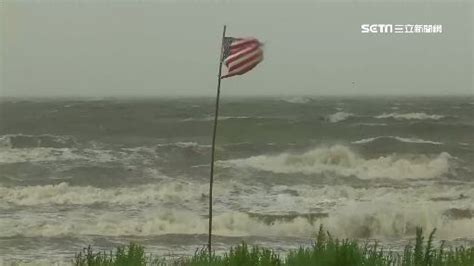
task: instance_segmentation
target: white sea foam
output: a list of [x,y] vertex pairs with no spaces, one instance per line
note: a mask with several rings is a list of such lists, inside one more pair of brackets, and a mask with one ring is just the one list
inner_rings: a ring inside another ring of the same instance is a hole
[[[220,121],[228,120],[249,119],[264,119],[264,117],[256,116],[219,116],[218,119]],[[208,117],[200,118],[186,118],[180,121],[186,122],[189,121],[214,121],[214,116],[206,116]]]
[[357,124],[353,124],[353,126],[372,126],[376,127],[383,126],[387,126],[387,123],[355,123]]
[[418,112],[416,113],[384,113],[375,117],[375,118],[379,119],[394,118],[392,119],[403,120],[438,120],[443,118],[446,116],[434,114],[427,114],[422,112]]
[[354,116],[354,114],[345,112],[338,112],[333,114],[332,114],[327,117],[328,121],[332,123],[335,123],[343,121],[353,116]]
[[448,219],[443,213],[443,209],[435,205],[425,202],[414,202],[400,201],[403,195],[400,195],[398,202],[394,198],[386,197],[377,202],[372,201],[368,202],[349,202],[343,207],[337,210],[333,216],[327,219],[327,223],[330,231],[333,230],[340,235],[350,237],[360,237],[364,238],[371,237],[379,238],[388,237],[398,237],[408,235],[413,235],[416,226],[420,226],[428,232],[436,228],[438,237],[442,239],[469,238],[474,237],[474,233],[471,229],[474,225],[474,219]]
[[442,176],[450,171],[450,161],[452,158],[448,153],[444,152],[436,156],[431,157],[420,155],[409,158],[400,157],[395,155],[382,156],[374,159],[367,159],[354,152],[348,147],[341,145],[333,145],[335,146],[315,148],[302,154],[283,153],[276,155],[262,155],[239,159],[218,162],[221,166],[227,167],[250,168],[277,173],[299,173],[306,174],[331,173],[341,176],[356,176],[362,179],[382,178],[399,179],[416,179],[437,178]]
[[0,136],[0,147],[3,148],[10,148],[12,146],[10,138],[10,135],[2,135],[4,136]]
[[32,147],[40,147],[43,145],[51,144],[62,145],[73,144],[76,140],[71,136],[61,136],[49,134],[36,135],[20,134],[8,134],[0,136],[0,148],[13,148],[17,145],[15,140],[19,140],[21,142],[26,142],[25,146],[32,145]]
[[[460,202],[470,202],[470,198],[474,196],[474,188],[467,186],[459,186],[435,185],[404,189],[387,187],[359,188],[344,185],[334,186],[321,186],[299,185],[285,186],[281,185],[265,188],[247,185],[234,179],[215,183],[216,209],[226,212],[232,206],[245,209],[253,213],[285,213],[289,211],[299,213],[307,213],[309,209],[317,208],[325,212],[333,210],[350,201],[364,201],[381,200],[385,197],[401,198],[415,202],[431,200],[434,196],[444,198],[457,199],[456,206],[461,208]],[[11,209],[19,206],[41,208],[45,207],[62,208],[69,206],[75,209],[80,205],[93,207],[99,204],[107,209],[120,207],[125,211],[130,209],[139,208],[144,210],[149,207],[158,206],[174,206],[196,211],[205,210],[208,188],[207,184],[179,181],[166,179],[160,183],[127,187],[107,188],[72,186],[66,183],[55,185],[9,187],[0,187],[0,207]]]
[[281,99],[284,101],[290,103],[299,104],[303,104],[307,103],[311,101],[311,98],[307,97],[290,97],[292,98],[287,98]]
[[81,160],[101,162],[109,162],[123,158],[126,154],[118,151],[104,150],[86,149],[82,150],[74,148],[47,148],[39,147],[37,148],[4,149],[0,149],[0,163],[36,162],[59,161]]
[[[425,230],[438,229],[437,234],[441,239],[468,238],[473,238],[474,219],[447,219],[438,207],[421,202],[396,202],[388,199],[380,202],[347,202],[345,206],[333,212],[326,218],[321,218],[316,221],[310,221],[303,217],[296,217],[290,220],[275,220],[270,223],[266,223],[259,219],[242,212],[235,212],[215,213],[213,225],[213,234],[227,236],[285,236],[309,238],[317,231],[319,223],[323,223],[330,232],[339,237],[401,237],[413,234],[416,226],[422,226]],[[44,214],[24,215],[24,219],[4,218],[0,221],[1,230],[0,237],[21,236],[35,237],[82,236],[86,235],[119,236],[129,235],[138,236],[149,236],[168,234],[203,234],[207,232],[208,220],[192,211],[157,208],[136,214],[126,213],[121,211],[102,213],[96,213],[85,210],[77,210],[58,216]]]
[[177,142],[173,143],[160,144],[157,146],[174,146],[182,148],[208,148],[212,146],[210,145],[200,144],[196,142]]
[[183,204],[188,201],[193,200],[199,200],[207,190],[207,185],[201,185],[182,182],[169,182],[164,183],[131,187],[108,188],[108,189],[85,186],[71,186],[66,183],[61,183],[56,185],[34,186],[26,186],[9,188],[7,187],[0,187],[0,197],[1,205],[29,206],[52,205],[91,205],[100,203],[104,203],[116,205],[145,205],[156,204],[166,202],[177,204],[179,203]]
[[74,152],[76,149],[64,148],[43,148],[34,148],[12,149],[0,149],[0,163],[9,163],[30,162],[53,161],[62,161],[71,160],[86,159],[86,157],[80,155]]
[[[226,236],[289,236],[306,238],[316,232],[319,223],[323,223],[333,234],[343,237],[401,237],[413,234],[414,227],[419,225],[428,230],[434,227],[438,228],[438,236],[447,239],[462,237],[473,237],[474,218],[451,219],[443,213],[450,208],[472,209],[472,199],[474,195],[474,188],[467,186],[457,186],[438,184],[430,186],[408,187],[404,189],[387,187],[356,188],[344,185],[315,187],[310,185],[276,186],[265,189],[258,187],[249,187],[241,183],[218,184],[215,188],[215,203],[214,234]],[[203,234],[207,233],[206,200],[201,197],[207,190],[207,184],[170,181],[169,183],[123,188],[111,188],[105,189],[70,186],[63,183],[56,186],[39,186],[8,188],[2,188],[0,192],[2,204],[11,204],[35,207],[32,211],[22,212],[21,217],[4,215],[0,221],[0,237],[24,236],[31,237],[83,236],[87,235],[116,236],[130,235],[139,236],[148,236],[167,234]],[[270,222],[238,210],[242,209],[259,215],[294,214],[293,219],[275,219]],[[327,213],[328,217],[309,220],[304,215],[315,211]],[[75,205],[88,205],[97,203],[110,203],[110,206],[100,209],[79,207]],[[451,201],[432,201],[433,195],[458,199]],[[42,208],[50,206],[57,209],[60,204],[61,212],[42,211]]]
[[100,147],[88,148],[62,148],[40,147],[18,148],[10,148],[7,144],[2,146],[2,142],[0,142],[0,163],[12,163],[35,162],[68,161],[81,161],[102,162],[104,163],[116,161],[147,160],[159,158],[156,147],[168,147],[170,146],[185,149],[189,148],[196,149],[205,149],[210,148],[211,145],[194,142],[178,142],[159,144],[154,147],[145,147],[141,146],[137,147],[125,148],[115,150],[105,149]]
[[417,138],[406,138],[395,136],[379,136],[377,137],[367,138],[351,142],[354,144],[364,144],[372,142],[377,140],[384,139],[394,139],[401,142],[410,143],[425,144],[442,145],[443,143],[441,142],[426,140],[421,139]]

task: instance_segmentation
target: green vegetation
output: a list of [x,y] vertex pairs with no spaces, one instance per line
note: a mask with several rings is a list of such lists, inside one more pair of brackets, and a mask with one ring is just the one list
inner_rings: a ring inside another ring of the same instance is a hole
[[294,266],[315,265],[335,266],[350,265],[389,265],[412,266],[474,266],[474,247],[459,247],[452,249],[445,249],[444,242],[437,248],[433,248],[434,229],[425,243],[422,228],[417,228],[415,246],[407,245],[402,253],[386,251],[376,243],[372,245],[367,244],[361,245],[356,241],[335,239],[321,226],[313,246],[290,251],[284,258],[272,250],[256,246],[250,247],[244,243],[232,248],[222,256],[212,254],[210,262],[206,249],[198,250],[194,256],[172,260],[146,255],[142,246],[132,243],[125,247],[118,247],[115,253],[111,252],[102,252],[94,253],[90,247],[76,255],[73,264],[79,266],[120,265],[136,266],[141,265],[210,266],[226,265],[230,266],[245,265],[254,265],[258,266],[271,265],[290,265]]
[[76,253],[74,261],[73,259],[73,264],[77,266],[127,266],[156,265],[167,265],[164,260],[157,257],[156,258],[151,255],[147,256],[144,251],[144,247],[134,243],[130,243],[127,247],[123,246],[117,247],[115,254],[111,251],[107,252],[100,252],[94,253],[91,247],[85,248],[82,252]]

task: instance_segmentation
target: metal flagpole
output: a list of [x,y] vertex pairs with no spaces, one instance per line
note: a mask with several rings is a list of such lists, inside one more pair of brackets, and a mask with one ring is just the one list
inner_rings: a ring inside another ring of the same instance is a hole
[[221,49],[219,63],[217,87],[217,93],[215,105],[215,114],[213,132],[212,142],[211,159],[210,179],[209,194],[209,223],[208,242],[209,262],[211,261],[212,255],[211,251],[212,235],[212,208],[213,200],[212,202],[213,182],[214,165],[215,151],[215,145],[217,125],[218,118],[219,104],[220,91],[221,79],[223,50],[223,46],[225,35],[226,29],[226,25],[223,26],[223,31],[221,45]]

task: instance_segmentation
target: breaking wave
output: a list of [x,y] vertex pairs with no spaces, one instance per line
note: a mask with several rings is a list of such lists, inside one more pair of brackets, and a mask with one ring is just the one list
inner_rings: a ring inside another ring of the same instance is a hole
[[338,112],[333,114],[332,114],[327,117],[327,120],[332,123],[335,123],[343,121],[353,116],[354,116],[354,114],[345,112]]
[[375,117],[375,118],[380,119],[392,118],[398,120],[438,120],[443,118],[446,116],[433,114],[427,114],[422,112],[418,112],[416,113],[384,113]]
[[301,154],[284,153],[276,155],[264,155],[254,156],[247,158],[222,161],[217,162],[222,166],[227,167],[249,168],[277,173],[291,173],[314,174],[329,173],[341,176],[355,176],[361,179],[385,178],[394,179],[424,179],[437,178],[449,173],[451,169],[450,161],[452,158],[448,153],[444,152],[436,156],[430,156],[420,155],[408,157],[403,157],[395,155],[382,156],[378,158],[370,159],[364,158],[347,147],[342,145],[335,145],[333,146],[316,148]]
[[308,97],[293,97],[291,98],[287,98],[281,99],[284,101],[290,103],[299,104],[303,104],[308,103],[312,101],[312,99]]
[[[220,121],[231,120],[250,119],[265,119],[265,117],[257,116],[219,116],[218,119]],[[214,116],[206,116],[208,117],[194,118],[186,118],[181,120],[182,122],[197,121],[214,121]]]
[[165,202],[172,202],[179,205],[191,200],[198,200],[207,190],[207,185],[199,185],[182,182],[173,182],[157,184],[151,184],[133,187],[124,187],[107,189],[88,186],[71,186],[65,182],[55,185],[34,186],[12,187],[14,188],[0,187],[0,198],[1,204],[7,204],[19,206],[60,205],[91,205],[103,203],[117,205],[144,205],[155,204]]
[[0,149],[0,163],[11,163],[34,162],[68,161],[74,161],[78,160],[98,162],[110,162],[126,158],[128,155],[124,152],[108,150],[83,149],[67,148],[46,148],[41,147],[37,148],[13,149],[3,150],[5,149]]
[[[247,186],[242,184],[233,187],[232,183],[217,183],[214,223],[214,233],[223,236],[286,236],[307,238],[316,232],[321,222],[327,229],[339,237],[400,237],[413,235],[416,226],[423,226],[427,231],[436,227],[441,238],[448,239],[474,237],[471,197],[474,188],[463,186],[452,187],[440,184],[431,186],[409,187],[403,189],[392,187],[358,188],[345,185],[316,187],[308,185],[282,186],[273,186],[267,189]],[[162,183],[118,188],[103,188],[71,186],[66,183],[54,185],[0,188],[0,207],[7,210],[0,221],[0,237],[24,236],[29,237],[45,236],[49,237],[94,235],[99,236],[148,236],[170,234],[205,234],[207,230],[207,184],[170,180]],[[30,207],[29,215],[22,219],[9,214],[9,207]],[[447,199],[442,201],[430,199],[434,194]],[[62,211],[60,216],[55,212],[59,207]],[[229,198],[237,201],[229,203]]]
[[[0,149],[0,163],[13,163],[36,162],[72,161],[109,162],[120,161],[153,160],[157,159],[160,152],[166,153],[170,150],[179,150],[183,152],[207,152],[211,146],[206,144],[200,144],[196,142],[177,142],[158,144],[151,146],[142,146],[126,148],[110,149],[101,149],[94,147],[83,148],[71,147],[46,147],[33,145],[29,146],[10,145],[10,138],[5,138]],[[31,136],[31,139],[36,139],[39,137]],[[62,139],[60,137],[54,136],[54,138]]]
[[389,125],[386,123],[356,123],[352,125],[355,126],[362,126],[377,127],[381,127]]
[[0,136],[0,147],[9,148],[34,148],[38,147],[51,148],[69,148],[73,147],[77,145],[75,138],[68,136],[61,136],[45,134],[43,135],[34,135],[12,134]]
[[211,146],[212,145],[200,144],[196,142],[174,142],[176,143],[171,143],[159,144],[156,146],[160,147],[164,147],[173,146],[181,148],[210,148]]
[[[421,226],[428,231],[437,228],[437,235],[444,239],[465,238],[474,237],[472,229],[474,225],[474,220],[469,218],[450,220],[436,208],[427,208],[422,204],[385,202],[379,204],[369,203],[364,204],[351,202],[333,214],[313,221],[301,216],[288,220],[275,220],[267,223],[246,213],[238,212],[217,213],[213,220],[213,234],[224,236],[285,236],[309,238],[316,232],[320,223],[324,224],[329,231],[339,237],[401,237],[413,235],[416,226]],[[121,212],[95,213],[87,213],[87,210],[78,210],[67,215],[67,219],[42,215],[36,215],[30,219],[1,219],[0,224],[3,229],[0,233],[1,237],[22,236],[34,237],[38,236],[49,237],[86,235],[119,236],[129,235],[138,236],[149,236],[168,234],[207,234],[208,219],[191,211],[183,211],[161,208],[159,209],[149,209],[149,212],[132,215]]]
[[418,138],[406,138],[395,136],[377,136],[379,137],[375,137],[363,139],[351,142],[354,144],[364,144],[376,141],[378,140],[391,139],[406,143],[428,144],[438,145],[442,145],[444,143],[433,141],[420,139]]

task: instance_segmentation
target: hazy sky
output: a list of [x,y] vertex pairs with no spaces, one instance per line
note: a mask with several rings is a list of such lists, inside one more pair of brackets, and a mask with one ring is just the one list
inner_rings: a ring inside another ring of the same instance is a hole
[[[345,2],[289,1],[156,1],[107,1],[103,0],[71,1],[41,1],[1,0],[1,57],[0,96],[73,96],[100,97],[192,95],[215,96],[215,90],[222,24],[228,24],[227,36],[255,36],[265,43],[265,61],[248,74],[224,80],[222,86],[223,95],[280,95],[303,94],[310,95],[385,94],[473,94],[473,6],[472,1],[453,3],[449,1],[427,4],[402,1],[395,3],[349,1]],[[362,34],[360,26],[366,23],[420,24],[443,24],[442,34]]]

